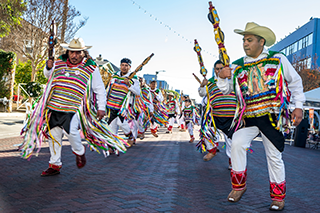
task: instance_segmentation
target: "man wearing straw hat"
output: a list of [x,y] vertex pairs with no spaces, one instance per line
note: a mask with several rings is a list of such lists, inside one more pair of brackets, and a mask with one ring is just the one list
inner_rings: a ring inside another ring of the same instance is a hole
[[[284,138],[282,133],[283,129],[286,125],[290,125],[290,119],[296,127],[302,121],[302,107],[305,100],[301,78],[284,55],[280,53],[266,50],[263,46],[271,46],[276,40],[275,35],[271,29],[257,24],[253,22],[248,22],[244,30],[235,29],[234,32],[243,36],[243,46],[246,56],[232,63],[232,67],[225,67],[220,71],[217,85],[224,94],[230,93],[234,87],[238,103],[233,125],[235,132],[232,138],[231,156],[232,166],[231,174],[232,190],[228,197],[228,201],[233,202],[238,202],[246,190],[247,168],[247,160],[246,151],[250,145],[251,141],[260,133],[262,138],[267,160],[269,174],[271,203],[270,210],[274,210],[278,211],[284,209],[284,201],[286,194],[285,167],[282,158],[282,153],[284,149]],[[291,119],[289,116],[288,106],[289,102],[295,105],[295,109],[291,113]]]
[[105,116],[106,95],[103,83],[100,74],[98,66],[90,59],[88,59],[87,49],[91,48],[91,46],[86,46],[82,38],[75,38],[68,44],[61,44],[62,47],[66,49],[66,53],[64,55],[60,56],[58,60],[54,62],[50,58],[47,62],[44,71],[44,76],[53,78],[52,87],[52,93],[48,100],[47,108],[52,112],[48,123],[50,137],[49,142],[50,153],[51,155],[48,169],[42,172],[41,176],[50,176],[59,174],[62,166],[61,158],[62,142],[63,133],[67,135],[73,152],[76,156],[76,164],[78,168],[84,167],[86,163],[85,152],[85,147],[82,145],[79,131],[80,125],[80,119],[78,113],[77,113],[86,90],[88,80],[92,75],[92,89],[96,96],[98,108],[97,113],[98,120],[101,120]]

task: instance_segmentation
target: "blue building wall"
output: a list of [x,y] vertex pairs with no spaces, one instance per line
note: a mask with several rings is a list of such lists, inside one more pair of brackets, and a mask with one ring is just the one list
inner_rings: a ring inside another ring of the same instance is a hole
[[[157,80],[157,88],[169,89],[169,84],[164,80]],[[143,77],[148,85],[149,83],[150,85],[150,82],[156,79],[156,75],[148,74],[144,74]]]
[[[270,50],[274,51],[278,51],[282,52],[287,55],[288,60],[292,63],[295,63],[298,59],[302,60],[305,59],[305,62],[308,63],[308,68],[313,68],[320,65],[320,42],[317,42],[318,40],[320,41],[320,23],[319,18],[313,18],[307,23],[289,35],[284,38],[280,41],[272,46]],[[318,57],[315,62],[315,57]]]

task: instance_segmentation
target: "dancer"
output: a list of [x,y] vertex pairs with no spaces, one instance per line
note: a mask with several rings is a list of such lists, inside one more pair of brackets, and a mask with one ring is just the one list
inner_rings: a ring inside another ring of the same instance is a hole
[[136,123],[136,124],[138,128],[138,137],[142,140],[143,140],[145,136],[145,132],[147,129],[149,125],[151,125],[150,119],[151,120],[152,119],[154,110],[152,95],[150,89],[150,87],[145,83],[145,79],[141,77],[139,77],[140,84],[141,88],[141,97],[143,101],[145,106],[146,106],[144,111],[140,114],[137,122]]
[[[40,149],[44,137],[49,138],[50,159],[49,164],[49,168],[42,172],[40,176],[50,176],[60,174],[60,170],[62,166],[61,156],[62,144],[62,140],[64,133],[68,138],[73,152],[76,156],[76,164],[79,169],[86,165],[85,148],[81,141],[79,129],[82,130],[86,139],[93,149],[100,148],[104,150],[103,153],[108,150],[108,146],[113,147],[121,151],[126,150],[123,144],[123,140],[112,134],[107,124],[100,120],[105,116],[105,107],[106,99],[104,85],[101,78],[98,66],[95,63],[89,56],[86,50],[92,46],[86,46],[82,38],[75,38],[68,44],[61,44],[67,51],[54,62],[51,58],[48,60],[44,69],[44,75],[49,79],[44,92],[22,132],[25,133],[24,138],[24,143],[20,148],[23,152],[22,156],[26,158],[30,157],[36,145]],[[95,98],[91,97],[92,91],[95,95]]]
[[[207,106],[207,92],[205,88],[207,84],[210,99],[209,103],[212,109],[212,113],[215,124],[217,129],[223,134],[226,144],[226,153],[229,158],[229,170],[232,167],[230,157],[231,159],[231,143],[232,133],[233,133],[230,129],[234,115],[236,106],[236,98],[233,92],[229,94],[224,95],[217,86],[216,83],[217,80],[213,77],[208,80],[204,78],[198,90],[200,96],[204,98],[204,105]],[[216,155],[217,149],[217,144],[214,145],[207,140],[204,140],[208,152],[203,158],[204,161],[209,161]],[[224,66],[222,62],[219,60],[214,63],[214,70],[216,77]]]
[[168,93],[168,97],[167,106],[169,111],[168,114],[169,120],[168,118],[169,125],[167,130],[166,133],[172,133],[172,130],[175,118],[177,117],[177,114],[179,114],[179,106],[177,101],[174,97],[174,94],[171,92]]
[[291,92],[291,102],[295,105],[295,109],[291,112],[291,119],[295,127],[302,121],[302,108],[305,98],[301,79],[288,60],[283,54],[271,51],[267,51],[263,46],[270,46],[275,42],[276,38],[272,30],[266,27],[257,24],[253,22],[246,23],[245,30],[236,29],[234,32],[243,36],[243,46],[246,56],[234,62],[232,68],[226,67],[219,72],[218,85],[221,91],[226,94],[231,92],[234,87],[238,103],[233,126],[236,131],[233,135],[232,141],[231,156],[232,165],[231,176],[232,190],[228,197],[228,201],[233,202],[239,201],[247,188],[246,184],[247,176],[247,156],[246,150],[250,145],[251,141],[260,133],[262,137],[264,147],[266,153],[270,184],[270,194],[272,201],[270,206],[270,210],[281,210],[284,208],[286,192],[285,167],[282,158],[282,153],[284,149],[284,138],[282,132],[283,119],[286,118],[286,125],[290,124],[288,114],[290,114],[288,108]]
[[196,122],[196,110],[191,104],[191,100],[189,99],[185,99],[185,106],[181,113],[181,118],[183,115],[184,122],[189,133],[190,137],[190,143],[193,143],[195,139],[193,132],[193,127]]
[[157,80],[156,82],[155,80],[150,82],[150,89],[152,96],[153,103],[154,109],[154,113],[151,119],[150,129],[153,136],[158,137],[157,130],[158,132],[158,125],[163,126],[167,125],[168,121],[168,110],[164,103],[164,98],[162,93],[159,88],[158,90],[157,87]]
[[117,134],[119,126],[122,129],[125,135],[128,139],[128,144],[132,145],[135,139],[129,126],[127,118],[121,115],[120,109],[122,108],[126,98],[130,98],[129,99],[130,105],[134,99],[133,97],[127,97],[129,92],[129,91],[138,96],[140,95],[140,85],[137,76],[135,76],[130,80],[128,78],[131,73],[130,71],[131,67],[131,60],[127,58],[123,58],[120,62],[120,71],[119,71],[113,75],[107,88],[107,101],[106,106],[108,110],[108,118],[107,122],[114,133]]

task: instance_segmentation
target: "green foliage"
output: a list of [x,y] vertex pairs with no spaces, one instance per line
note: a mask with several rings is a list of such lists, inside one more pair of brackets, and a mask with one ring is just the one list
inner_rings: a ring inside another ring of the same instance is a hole
[[37,82],[29,82],[28,84],[27,82],[26,89],[26,90],[30,96],[31,97],[36,98],[34,97],[39,97],[41,93],[42,87],[41,89],[41,84]]
[[2,50],[0,50],[0,96],[1,98],[5,97],[9,98],[10,93],[8,85],[8,79],[10,78],[11,72],[14,67],[15,57],[16,57],[15,53],[11,52],[6,52]]
[[[29,83],[31,79],[32,67],[31,61],[29,59],[28,61],[24,63],[20,61],[16,68],[15,81],[17,84],[22,83]],[[41,84],[46,84],[47,82],[47,80],[43,74],[43,69],[40,69],[36,74],[36,82],[40,83]],[[44,66],[45,62],[44,62],[39,65],[39,68],[41,68]]]
[[10,33],[13,26],[21,24],[20,23],[21,17],[26,8],[26,2],[22,0],[0,0],[0,38],[4,37]]

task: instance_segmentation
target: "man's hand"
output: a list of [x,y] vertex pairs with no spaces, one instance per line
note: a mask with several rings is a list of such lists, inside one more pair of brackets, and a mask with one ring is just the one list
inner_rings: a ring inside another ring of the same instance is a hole
[[126,79],[125,77],[124,82],[129,88],[131,85],[130,80],[127,78]]
[[153,117],[153,112],[150,112],[150,117]]
[[46,65],[48,70],[51,70],[53,66],[53,62],[54,63],[52,59],[48,59],[50,60],[47,60],[47,64]]
[[302,109],[298,108],[295,108],[293,112],[291,114],[291,118],[294,126],[298,126],[302,120],[303,116],[303,114]]
[[231,74],[232,68],[228,67],[224,67],[219,73],[219,75],[218,73],[219,77],[223,79],[228,78],[230,79],[231,78]]
[[100,121],[105,115],[105,111],[103,110],[98,110],[97,115],[98,121]]
[[200,86],[200,87],[204,87],[208,84],[208,80],[205,78],[204,78]]

